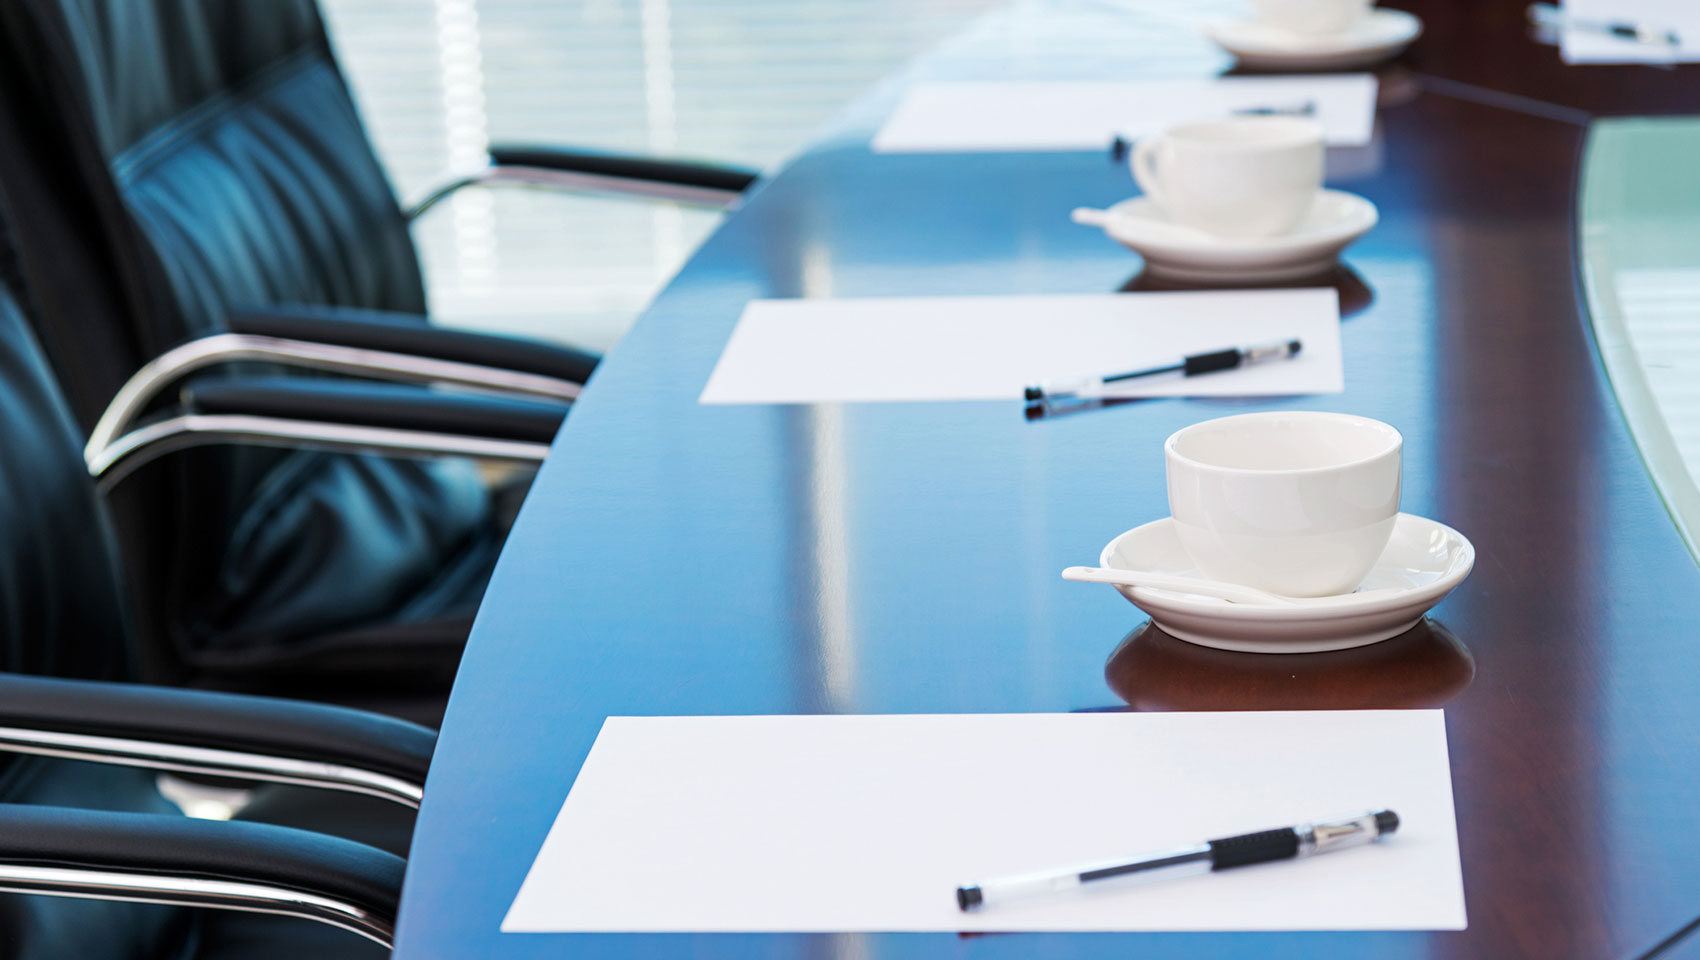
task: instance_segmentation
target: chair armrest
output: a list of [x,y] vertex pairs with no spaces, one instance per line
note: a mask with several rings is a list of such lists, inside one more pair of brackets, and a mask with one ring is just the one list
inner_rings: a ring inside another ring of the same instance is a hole
[[207,379],[187,386],[181,393],[184,410],[207,414],[233,414],[453,434],[551,444],[567,413],[567,404],[510,397],[439,391],[417,386],[276,376]]
[[[441,393],[411,386],[412,395],[385,392],[381,384],[358,385],[328,381],[282,382],[282,378],[257,378],[274,384],[246,386],[241,381],[195,386],[184,393],[189,403],[203,406],[138,427],[98,447],[93,437],[84,452],[89,472],[104,493],[142,466],[171,453],[200,446],[235,444],[429,458],[447,456],[531,464],[543,462],[565,410],[561,405],[469,394]],[[309,419],[271,414],[281,411],[324,414],[332,419]]]
[[[197,370],[239,362],[254,361],[395,382],[452,384],[492,392],[562,400],[577,398],[582,384],[576,380],[431,355],[477,349],[484,356],[512,357],[509,345],[477,334],[432,330],[415,323],[413,332],[401,333],[396,322],[372,322],[368,316],[362,333],[343,332],[342,339],[364,338],[368,343],[407,341],[423,353],[390,351],[373,347],[284,338],[254,333],[219,332],[176,346],[145,364],[120,388],[92,431],[83,453],[91,464],[145,412],[167,388]],[[554,367],[557,362],[574,366],[574,376],[595,366],[592,357],[564,349],[538,345],[526,347],[545,358],[539,362]]]
[[0,750],[144,767],[288,783],[374,795],[413,807],[418,805],[437,736],[427,728],[387,716],[328,705],[284,699],[151,686],[0,674]]
[[438,359],[553,378],[578,384],[585,384],[600,358],[593,354],[531,339],[435,327],[416,316],[383,311],[289,304],[235,310],[226,320],[231,332]]
[[89,475],[97,478],[97,488],[104,494],[140,467],[170,453],[208,445],[243,445],[297,449],[307,449],[418,458],[453,457],[537,465],[545,459],[550,448],[547,444],[454,434],[252,416],[185,414],[142,426],[88,456]]
[[492,165],[499,167],[521,167],[591,174],[621,179],[688,186],[739,194],[749,189],[759,178],[759,172],[728,165],[612,153],[534,144],[492,144],[489,149]]
[[250,822],[197,820],[181,816],[87,810],[35,805],[0,804],[0,890],[81,898],[161,902],[252,912],[281,913],[339,926],[390,947],[406,862],[395,855],[347,840],[292,828]]
[[415,218],[455,191],[470,185],[514,184],[581,192],[632,196],[719,209],[736,208],[746,191],[760,179],[757,172],[732,166],[537,145],[501,144],[490,147],[491,166],[476,173],[455,177],[433,188],[407,210],[407,218]]

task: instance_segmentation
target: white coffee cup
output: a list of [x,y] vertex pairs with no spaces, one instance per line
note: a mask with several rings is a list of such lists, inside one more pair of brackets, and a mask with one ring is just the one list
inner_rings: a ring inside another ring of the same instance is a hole
[[1222,236],[1237,237],[1271,236],[1290,232],[1305,217],[1323,182],[1324,147],[1321,128],[1313,121],[1298,117],[1251,116],[1179,125],[1160,134],[1139,139],[1129,159],[1135,181],[1171,221]]
[[1165,443],[1168,498],[1180,544],[1205,576],[1292,596],[1325,596],[1352,592],[1371,569],[1390,539],[1399,505],[1402,437],[1391,425],[1368,418],[1337,413],[1281,411],[1240,415],[1201,422],[1174,433]]
[[1374,0],[1252,0],[1256,18],[1259,22],[1296,34],[1305,35],[1337,34],[1349,29],[1367,17]]

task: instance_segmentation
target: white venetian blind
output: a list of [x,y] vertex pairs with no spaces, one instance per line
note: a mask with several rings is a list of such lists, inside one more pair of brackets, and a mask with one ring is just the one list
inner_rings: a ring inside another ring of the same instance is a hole
[[[714,159],[770,170],[803,145],[812,131],[875,81],[994,5],[993,0],[322,0],[335,44],[382,157],[403,197],[414,198],[446,172],[479,168],[490,141],[533,141]],[[608,346],[714,225],[718,215],[635,201],[558,196],[529,191],[470,190],[432,211],[417,227],[435,315],[440,322],[536,335],[600,349]]]

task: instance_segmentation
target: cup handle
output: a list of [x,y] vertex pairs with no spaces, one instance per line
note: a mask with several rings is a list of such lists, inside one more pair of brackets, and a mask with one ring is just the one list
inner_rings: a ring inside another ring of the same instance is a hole
[[1156,151],[1161,142],[1161,137],[1149,136],[1140,139],[1136,142],[1130,156],[1130,168],[1136,182],[1144,194],[1150,198],[1160,207],[1165,205],[1156,163]]

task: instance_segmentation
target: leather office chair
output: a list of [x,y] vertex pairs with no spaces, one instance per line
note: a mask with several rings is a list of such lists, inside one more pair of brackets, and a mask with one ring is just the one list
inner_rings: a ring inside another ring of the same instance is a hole
[[[465,456],[530,464],[541,462],[565,412],[559,404],[515,397],[453,393],[405,385],[271,376],[261,372],[190,384],[181,393],[178,407],[126,434],[107,451],[100,471],[108,482],[159,459],[185,458],[233,447],[275,446],[310,453],[315,450],[380,451],[411,457]],[[308,666],[329,646],[340,671],[300,669],[278,654],[256,662],[271,669],[240,672],[250,662],[237,659],[229,671],[195,670],[194,658],[138,636],[132,643],[130,667],[134,679],[225,689],[259,691],[368,707],[433,725],[438,721],[459,649],[459,638],[450,636],[434,649],[389,623],[372,632],[377,640],[363,648],[358,634],[335,636],[336,623],[321,628],[332,635],[328,644],[306,634],[295,645]],[[299,588],[298,570],[323,562],[322,550],[287,565],[250,571],[253,591],[286,595]],[[127,559],[131,572],[154,573],[131,598],[132,626],[172,602],[159,585],[165,578],[132,553]],[[13,247],[9,211],[0,203],[0,282],[26,293]],[[175,536],[172,516],[144,510],[131,513],[131,520],[152,521],[148,534],[187,557],[196,541]],[[201,656],[241,657],[240,647],[214,638]],[[68,289],[98,294],[98,284],[52,289],[33,298],[36,307]],[[406,501],[404,487],[391,500],[391,509],[430,506],[422,495]],[[32,234],[52,233],[54,220],[32,222]],[[347,589],[357,592],[366,586],[355,569]],[[159,485],[160,472],[141,471],[139,478]],[[0,134],[0,155],[16,142]],[[85,461],[78,480],[92,484]],[[134,609],[152,601],[150,611],[137,615]],[[103,302],[91,295],[86,302],[98,308]],[[396,636],[408,646],[396,650]]]
[[[132,639],[109,528],[81,455],[79,433],[35,340],[5,284],[0,282],[0,421],[7,425],[0,451],[0,891],[0,958],[39,960],[382,957],[393,925],[408,835],[435,739],[430,730],[400,720],[315,704],[121,683],[133,666]],[[154,788],[158,769],[288,783],[259,788],[251,813],[266,811],[273,822],[210,822],[181,817]],[[337,829],[341,838],[301,827]],[[388,852],[349,837],[382,843]]]
[[[13,125],[0,138],[0,187],[29,231],[20,244],[37,296],[40,337],[91,440],[89,456],[98,471],[110,467],[112,445],[180,379],[216,362],[253,359],[399,379],[445,381],[570,400],[597,358],[561,348],[438,330],[424,323],[425,298],[407,220],[372,152],[311,0],[16,0],[0,6],[0,89]],[[195,678],[262,691],[285,674],[323,691],[331,675],[360,686],[410,665],[428,688],[448,677],[505,530],[481,476],[469,464],[243,449],[178,456],[119,487],[115,500],[151,643],[145,676],[174,683]],[[512,181],[615,190],[721,205],[734,201],[754,176],[726,169],[528,148],[498,148],[492,170],[436,191],[420,208],[467,181]],[[273,382],[272,413],[302,402],[317,417],[340,401],[302,400]],[[200,386],[195,399],[250,402],[254,397]]]

